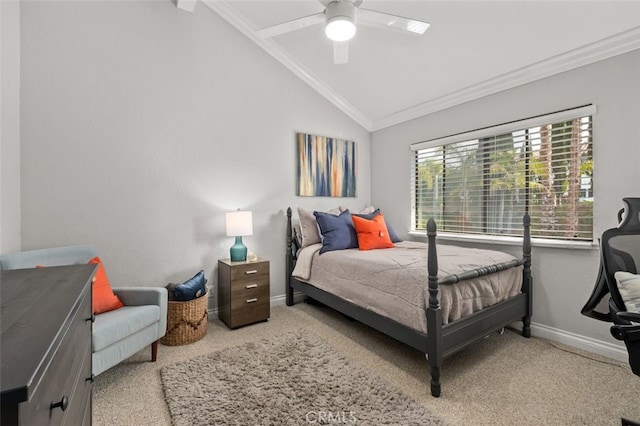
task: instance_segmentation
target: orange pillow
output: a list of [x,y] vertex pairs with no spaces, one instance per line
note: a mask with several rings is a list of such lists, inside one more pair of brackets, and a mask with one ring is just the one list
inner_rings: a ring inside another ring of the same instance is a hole
[[390,238],[384,218],[382,214],[378,214],[374,218],[370,220],[354,215],[352,215],[352,219],[357,236],[359,249],[364,250],[388,248],[394,247],[394,245]]
[[100,259],[97,255],[87,263],[92,264],[98,264],[98,267],[94,276],[92,286],[92,309],[94,314],[98,314],[114,310],[124,306],[120,300],[113,292],[104,267]]

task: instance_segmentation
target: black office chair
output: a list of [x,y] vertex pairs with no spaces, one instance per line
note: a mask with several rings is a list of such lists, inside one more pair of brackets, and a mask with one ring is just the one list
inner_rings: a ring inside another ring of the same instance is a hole
[[[606,230],[602,235],[600,240],[601,262],[593,292],[580,313],[596,319],[614,323],[610,330],[613,337],[624,342],[628,352],[630,366],[633,373],[640,376],[640,312],[629,312],[618,286],[614,273],[621,271],[637,274],[640,263],[640,198],[624,198],[625,209],[618,211],[619,227]],[[608,305],[609,313],[597,312],[597,307],[608,293],[610,296]],[[639,424],[622,418],[622,426],[630,425],[639,426]]]
[[611,319],[614,324],[611,328],[611,333],[616,339],[624,341],[629,355],[629,363],[634,374],[640,376],[640,312],[629,312],[620,291],[614,274],[619,271],[625,271],[638,275],[638,265],[640,265],[640,219],[637,211],[635,215],[627,214],[623,223],[617,228],[606,230],[601,237],[601,252],[603,269],[610,294],[609,307]]

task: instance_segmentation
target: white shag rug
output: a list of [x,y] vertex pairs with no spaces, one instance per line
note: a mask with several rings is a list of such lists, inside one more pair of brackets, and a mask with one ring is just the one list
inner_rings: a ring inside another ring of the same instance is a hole
[[296,425],[317,424],[398,425],[445,425],[444,421],[435,416],[427,409],[389,384],[338,353],[321,339],[302,330],[296,332],[261,340],[222,350],[162,368],[161,375],[165,396],[174,425]]

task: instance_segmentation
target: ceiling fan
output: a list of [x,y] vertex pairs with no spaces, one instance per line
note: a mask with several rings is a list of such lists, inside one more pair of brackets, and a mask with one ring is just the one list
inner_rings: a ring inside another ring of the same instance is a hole
[[428,28],[430,24],[425,22],[367,9],[359,8],[365,0],[319,0],[326,8],[323,12],[267,27],[256,31],[261,37],[268,38],[325,22],[325,35],[334,42],[334,64],[346,64],[348,60],[348,41],[356,34],[356,17],[358,23],[395,29],[409,34],[422,35]]

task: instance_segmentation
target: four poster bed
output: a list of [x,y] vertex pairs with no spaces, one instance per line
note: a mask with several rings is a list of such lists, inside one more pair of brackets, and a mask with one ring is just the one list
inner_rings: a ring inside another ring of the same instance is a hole
[[447,245],[436,247],[436,222],[430,219],[427,226],[428,243],[400,242],[390,249],[361,251],[357,249],[333,251],[321,254],[320,244],[303,247],[294,235],[292,220],[292,209],[287,208],[286,303],[291,307],[295,290],[426,354],[430,367],[432,396],[437,397],[441,395],[440,370],[444,359],[474,342],[514,322],[523,321],[522,335],[530,338],[530,321],[532,310],[532,294],[530,220],[528,214],[523,217],[523,257],[518,258],[495,251],[464,248]]

